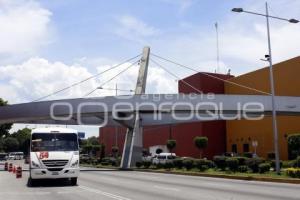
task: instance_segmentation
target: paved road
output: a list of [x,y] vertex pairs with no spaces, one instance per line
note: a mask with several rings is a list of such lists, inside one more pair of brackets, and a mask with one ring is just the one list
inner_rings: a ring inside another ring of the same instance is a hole
[[[67,182],[45,181],[40,182],[37,187],[27,187],[28,172],[23,172],[23,179],[15,179],[14,175],[4,171],[0,171],[0,200],[83,200],[97,200],[95,199],[111,200],[115,199],[120,200],[149,200],[164,199],[169,200],[174,199],[178,200],[182,199],[201,200],[248,200],[274,199],[283,200],[300,200],[300,185],[256,182],[210,178],[148,173],[128,171],[123,171],[100,170],[96,171],[82,171],[78,182],[78,186],[70,186]],[[4,168],[0,165],[0,170]]]

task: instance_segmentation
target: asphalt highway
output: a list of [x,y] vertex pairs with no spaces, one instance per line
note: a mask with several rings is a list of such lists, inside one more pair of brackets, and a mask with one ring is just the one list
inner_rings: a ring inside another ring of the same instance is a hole
[[109,200],[115,199],[120,200],[151,200],[162,199],[171,200],[175,199],[194,200],[249,200],[273,199],[284,200],[300,200],[300,185],[289,184],[260,182],[198,177],[174,175],[129,171],[99,170],[87,168],[83,168],[80,175],[77,186],[70,186],[69,182],[55,181],[40,181],[36,187],[27,187],[28,171],[24,171],[22,179],[16,179],[14,174],[2,170],[4,165],[0,165],[0,200],[94,200],[98,199]]

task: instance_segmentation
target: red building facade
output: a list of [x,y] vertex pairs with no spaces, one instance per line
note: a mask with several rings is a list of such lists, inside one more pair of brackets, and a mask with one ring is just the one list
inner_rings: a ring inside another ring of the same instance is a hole
[[[150,147],[160,145],[166,145],[167,139],[174,139],[177,143],[176,147],[173,151],[176,155],[180,156],[193,157],[197,158],[200,154],[199,150],[194,146],[193,139],[197,136],[204,136],[208,137],[208,146],[204,151],[202,155],[207,158],[211,158],[215,155],[221,154],[226,151],[226,121],[209,121],[207,122],[202,122],[178,124],[174,125],[157,126],[145,127],[143,131],[143,146],[147,149]],[[179,93],[183,93],[187,94],[192,93],[201,93],[205,94],[209,93],[220,94],[224,94],[224,81],[222,81],[233,77],[230,75],[206,73],[198,73],[179,81],[178,87]],[[118,146],[121,152],[122,152],[125,139],[126,128],[106,127],[101,127],[100,130],[100,138],[99,136],[100,143],[104,143],[106,147],[106,153],[107,155],[111,154],[112,146]]]

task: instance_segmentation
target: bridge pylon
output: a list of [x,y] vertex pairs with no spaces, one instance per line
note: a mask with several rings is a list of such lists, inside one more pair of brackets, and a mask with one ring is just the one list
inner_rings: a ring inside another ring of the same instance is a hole
[[[143,127],[142,129],[139,113],[135,113],[135,119],[132,125],[132,126],[127,129],[122,158],[120,167],[123,169],[127,169],[135,166],[136,162],[141,161],[142,157],[143,141]],[[150,51],[150,47],[144,47],[142,57],[140,63],[140,67],[136,85],[135,94],[138,95],[145,94],[146,86],[146,82],[147,78],[149,61]]]

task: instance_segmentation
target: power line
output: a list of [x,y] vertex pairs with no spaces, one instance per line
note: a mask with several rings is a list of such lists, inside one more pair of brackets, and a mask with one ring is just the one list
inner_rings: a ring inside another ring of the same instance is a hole
[[190,70],[207,76],[211,78],[213,78],[221,81],[226,82],[230,84],[234,85],[250,90],[265,94],[270,95],[272,95],[269,93],[264,91],[249,87],[244,85],[238,84],[234,82],[229,81],[218,77],[204,72],[201,72],[192,68],[181,64],[168,59],[162,57],[152,53],[150,54],[153,55],[153,56],[165,61],[169,62],[176,65]]
[[178,79],[182,79],[180,80],[185,84],[189,86],[198,92],[202,94],[203,92],[199,90],[190,84],[179,77],[170,71],[168,70],[164,67],[152,59],[151,58],[149,59],[159,67],[163,69],[165,71],[173,76]]
[[117,77],[126,71],[130,68],[134,66],[136,64],[140,62],[140,60],[139,60],[137,61],[136,61],[123,70],[121,71],[117,74],[108,80],[106,81],[102,84],[85,95],[83,96],[86,97],[88,96],[97,90],[99,88],[103,86]]
[[49,94],[39,98],[31,102],[34,102],[42,100],[47,98],[53,95],[55,95],[59,93],[69,89],[73,87],[83,83],[98,76],[103,74],[124,64],[131,61],[132,60],[142,55],[140,54],[136,56],[124,61],[123,62],[112,67],[99,73],[98,73],[83,80],[75,83],[67,87],[61,89]]

